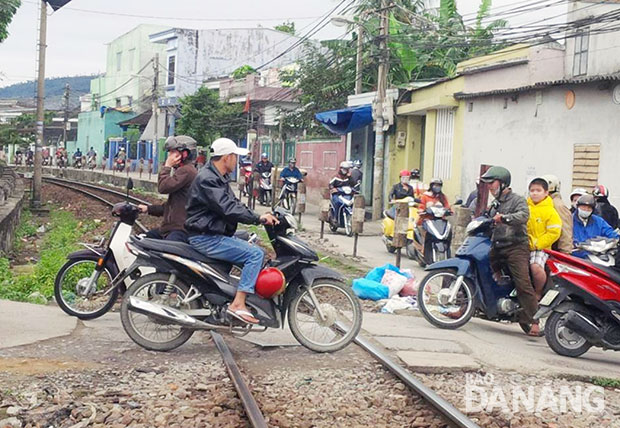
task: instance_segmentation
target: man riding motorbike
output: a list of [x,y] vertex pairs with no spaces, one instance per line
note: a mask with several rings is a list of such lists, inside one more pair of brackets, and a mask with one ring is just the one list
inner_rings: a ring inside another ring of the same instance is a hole
[[[577,209],[573,216],[573,243],[575,247],[591,238],[602,237],[613,239],[620,238],[619,234],[601,217],[593,213],[596,205],[594,195],[586,194],[580,197],[577,202]],[[580,250],[576,250],[571,255],[582,258],[587,258],[587,252]]]
[[196,154],[197,142],[190,136],[169,136],[166,141],[164,148],[168,155],[164,165],[158,175],[158,191],[163,194],[169,194],[168,199],[163,205],[139,205],[140,212],[155,216],[163,216],[163,221],[160,227],[147,232],[147,237],[157,239],[164,239],[174,241],[187,242],[187,234],[184,228],[184,224],[187,216],[186,208],[190,187],[198,172],[192,162]]
[[229,184],[229,174],[234,171],[237,164],[237,156],[244,156],[248,154],[248,149],[238,148],[234,142],[227,138],[218,138],[211,146],[211,161],[201,169],[191,186],[187,208],[187,219],[184,225],[189,234],[189,242],[195,249],[211,258],[243,264],[240,280],[234,300],[226,310],[229,315],[245,323],[254,324],[259,322],[249,311],[245,304],[247,293],[254,293],[256,280],[262,267],[264,254],[261,249],[237,238],[233,237],[239,222],[247,224],[278,224],[277,220],[270,212],[260,216],[241,203],[234,194]]
[[599,184],[594,188],[592,193],[596,200],[596,204],[594,212],[597,215],[603,218],[615,231],[619,226],[619,218],[617,209],[609,202],[609,191],[607,187]]
[[73,156],[74,166],[78,166],[78,162],[80,167],[81,167],[82,152],[81,151],[78,147],[77,149]]
[[490,262],[494,277],[497,282],[501,282],[501,270],[503,265],[507,266],[513,279],[522,311],[519,316],[521,323],[532,324],[529,334],[533,336],[539,336],[540,332],[538,324],[534,322],[533,317],[538,308],[538,303],[533,285],[530,279],[529,267],[530,253],[526,226],[529,218],[529,209],[525,198],[514,193],[510,187],[511,181],[511,174],[507,169],[499,166],[493,166],[480,177],[481,181],[489,184],[489,189],[494,199],[489,213],[495,224],[492,235],[492,244],[490,252]]
[[296,166],[296,160],[295,158],[291,158],[288,163],[288,167],[283,169],[280,174],[280,181],[282,182],[285,178],[290,177],[296,178],[297,179],[301,181],[303,178],[303,176],[301,172]]
[[255,171],[260,173],[267,172],[271,172],[274,166],[269,160],[267,153],[262,153],[261,156],[261,160],[257,163],[255,167]]
[[353,168],[350,173],[351,177],[351,179],[354,185],[358,185],[358,183],[361,187],[362,178],[363,180],[363,173],[361,170],[362,165],[362,161],[360,160],[354,160],[352,164]]

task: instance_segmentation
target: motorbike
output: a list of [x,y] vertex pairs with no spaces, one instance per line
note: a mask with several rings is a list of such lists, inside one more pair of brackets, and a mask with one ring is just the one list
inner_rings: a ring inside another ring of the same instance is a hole
[[416,226],[413,235],[412,245],[407,247],[407,254],[410,259],[417,260],[421,268],[439,261],[448,259],[452,256],[450,248],[452,237],[452,227],[446,217],[452,213],[439,203],[435,205],[426,207],[424,213],[426,217],[423,221],[421,226]]
[[[211,259],[196,251],[188,244],[132,237],[126,246],[137,258],[134,267],[153,266],[157,273],[144,276],[135,281],[126,292],[121,305],[121,321],[126,332],[135,343],[148,350],[167,351],[177,348],[187,341],[196,330],[219,330],[238,335],[245,335],[254,329],[283,328],[285,316],[295,338],[304,346],[316,352],[334,352],[347,346],[357,335],[361,326],[362,314],[359,302],[340,274],[328,268],[317,265],[318,255],[305,243],[294,235],[297,223],[294,217],[283,208],[276,208],[273,214],[279,221],[278,225],[264,227],[276,253],[276,259],[268,261],[260,274],[256,284],[256,294],[247,295],[246,305],[259,321],[258,325],[244,324],[227,314],[227,307],[234,298],[239,280],[238,269],[228,262]],[[155,290],[163,285],[164,292],[159,293]]]
[[33,166],[34,164],[34,156],[28,156],[26,159],[26,166]]
[[278,205],[292,213],[294,215],[296,211],[297,205],[297,191],[298,185],[301,180],[293,177],[285,177],[279,197],[279,201]]
[[[545,338],[549,347],[559,355],[570,357],[580,357],[592,347],[620,351],[620,269],[604,264],[599,264],[555,251],[550,250],[547,252],[553,256],[548,263],[553,283],[553,287],[546,291],[539,303],[539,310],[534,318],[543,319],[548,316],[545,327]],[[583,243],[580,248],[587,251],[595,250],[592,243]]]
[[56,157],[56,164],[58,168],[63,168],[67,165],[66,164],[64,156],[60,155],[59,155],[57,156]]
[[80,157],[75,157],[74,160],[74,168],[81,169],[82,167],[82,158]]
[[259,202],[263,205],[267,206],[271,205],[272,197],[272,193],[273,189],[271,181],[271,172],[264,172],[261,173],[259,189]]
[[332,194],[332,198],[330,200],[330,207],[328,220],[330,229],[333,232],[337,232],[338,228],[344,228],[347,236],[353,236],[352,226],[353,202],[354,195],[357,193],[356,188],[349,186],[336,187],[336,192]]
[[47,166],[51,164],[50,163],[51,158],[48,156],[43,156],[42,160],[42,164],[43,166]]
[[122,172],[124,170],[126,163],[127,162],[123,159],[116,159],[115,164],[116,169],[118,172]]
[[16,156],[15,160],[15,164],[18,165],[22,165],[23,159],[21,152],[20,154],[19,152]]
[[592,238],[578,245],[576,251],[586,251],[586,259],[595,264],[610,267],[616,266],[616,258],[618,251],[618,239],[614,239],[602,237],[595,237],[597,238]]
[[[154,272],[153,269],[143,268],[131,272],[131,276],[127,274],[128,268],[135,262],[135,256],[129,252],[126,246],[139,214],[138,207],[125,201],[114,205],[111,211],[111,215],[118,218],[107,241],[103,238],[97,245],[84,243],[80,244],[86,248],[73,252],[67,256],[68,261],[62,266],[56,276],[54,284],[54,294],[57,303],[64,312],[72,316],[85,320],[97,318],[108,312],[117,300],[119,293],[123,293],[130,284],[141,275]],[[127,192],[133,188],[133,181],[129,179],[127,187]]]
[[245,197],[251,194],[252,186],[252,163],[243,163],[241,168],[241,172],[243,176],[243,183],[242,192]]
[[87,161],[87,165],[90,170],[94,170],[96,167],[96,157],[94,156],[90,156]]
[[417,205],[421,200],[411,197],[407,197],[405,198],[391,201],[392,206],[390,209],[384,210],[383,215],[382,228],[383,236],[382,238],[388,252],[393,254],[397,249],[392,245],[394,233],[394,227],[396,211],[396,205],[394,204],[401,202],[408,203],[409,209],[409,216],[407,234],[407,242],[406,251],[409,258],[415,258],[415,253],[413,247],[413,239],[415,226],[419,217]]
[[[419,285],[417,302],[424,317],[429,323],[443,329],[456,329],[466,324],[475,315],[486,320],[518,322],[520,307],[514,283],[508,275],[504,274],[501,281],[495,282],[491,268],[489,254],[491,247],[491,235],[493,222],[491,218],[484,216],[472,220],[466,228],[467,237],[456,253],[456,257],[434,263],[426,268],[428,272]],[[518,323],[525,333],[529,333],[532,324]],[[547,265],[553,264],[553,255],[547,260]],[[540,325],[541,330],[545,327]]]

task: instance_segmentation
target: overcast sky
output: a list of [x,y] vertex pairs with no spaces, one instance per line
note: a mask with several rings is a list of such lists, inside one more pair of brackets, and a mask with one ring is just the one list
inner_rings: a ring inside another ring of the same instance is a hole
[[[173,27],[206,28],[255,27],[259,25],[272,27],[286,20],[295,21],[297,29],[302,29],[336,6],[341,0],[126,0],[72,0],[68,5],[48,17],[46,76],[51,77],[99,73],[105,69],[105,44],[141,23],[161,24]],[[10,36],[0,46],[0,87],[22,81],[31,80],[35,78],[36,33],[38,12],[36,0],[22,0],[22,4],[9,28]],[[512,26],[563,13],[563,9],[556,7],[523,14],[513,19]],[[529,3],[522,0],[493,0],[494,9],[499,11]],[[462,0],[458,2],[461,14],[474,14],[480,0]],[[331,38],[340,36],[345,30],[328,24],[315,38]],[[133,17],[112,15],[111,13],[138,15]]]

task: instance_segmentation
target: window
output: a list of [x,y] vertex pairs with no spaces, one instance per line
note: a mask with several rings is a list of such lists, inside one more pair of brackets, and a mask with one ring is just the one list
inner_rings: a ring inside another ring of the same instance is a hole
[[128,66],[129,70],[133,70],[134,66],[134,60],[135,48],[128,50]]
[[300,154],[300,159],[298,160],[298,164],[299,168],[308,169],[312,169],[313,165],[313,152],[311,151],[301,151]]
[[121,66],[122,52],[117,52],[116,57],[116,71],[121,71]]
[[121,107],[121,98],[116,98],[115,101],[115,106],[118,107],[116,108]]
[[446,180],[451,178],[452,166],[453,145],[454,131],[454,114],[453,109],[437,109],[436,124],[435,146],[434,161],[434,172],[433,176]]
[[175,83],[175,74],[176,56],[173,55],[168,57],[168,68],[167,85],[174,85]]
[[128,106],[132,106],[133,101],[133,97],[131,96],[126,97],[128,98]]
[[589,31],[578,31],[575,40],[574,60],[573,65],[573,76],[578,76],[587,74],[588,53],[589,41]]
[[582,187],[588,189],[593,188],[598,182],[599,176],[600,148],[600,144],[575,144],[574,149],[572,183],[572,187]]
[[336,151],[326,151],[324,152],[323,153],[323,169],[328,170],[336,170],[338,162],[337,161],[337,155]]

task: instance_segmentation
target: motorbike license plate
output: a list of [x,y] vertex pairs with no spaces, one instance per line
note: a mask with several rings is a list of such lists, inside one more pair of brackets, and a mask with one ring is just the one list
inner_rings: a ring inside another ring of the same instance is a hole
[[560,293],[556,290],[549,290],[545,295],[540,301],[539,304],[542,306],[550,306],[551,304],[554,300],[559,294]]

